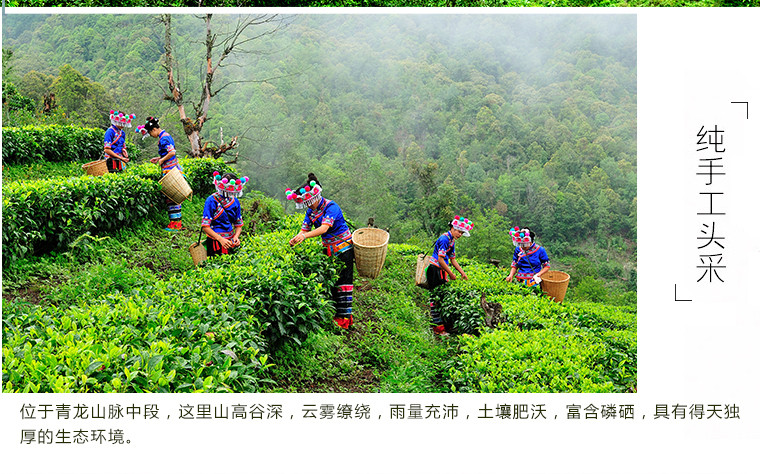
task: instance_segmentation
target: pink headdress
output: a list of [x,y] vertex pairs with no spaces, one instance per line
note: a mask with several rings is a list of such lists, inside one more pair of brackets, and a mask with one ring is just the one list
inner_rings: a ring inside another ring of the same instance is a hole
[[121,112],[113,110],[110,110],[109,118],[112,125],[117,126],[124,128],[131,127],[131,123],[135,116],[134,114],[125,114]]
[[461,231],[465,237],[469,237],[470,235],[469,231],[473,229],[473,225],[472,222],[465,218],[463,218],[457,215],[451,223],[454,229]]

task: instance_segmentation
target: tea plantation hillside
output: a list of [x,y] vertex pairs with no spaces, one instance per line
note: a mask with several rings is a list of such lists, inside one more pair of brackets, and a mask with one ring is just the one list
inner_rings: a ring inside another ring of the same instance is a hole
[[[378,279],[355,278],[355,327],[345,332],[332,323],[334,308],[329,295],[337,277],[336,261],[323,255],[314,238],[292,249],[286,241],[298,231],[301,216],[286,216],[279,202],[252,191],[243,198],[245,228],[240,252],[194,266],[187,247],[198,239],[200,217],[210,169],[225,166],[220,161],[183,161],[197,197],[183,204],[184,230],[174,233],[163,232],[165,212],[152,165],[133,166],[128,174],[83,178],[79,167],[61,162],[58,175],[29,180],[29,164],[6,165],[3,174],[3,223],[2,390],[8,392],[256,392],[260,391],[339,392],[624,392],[636,390],[636,308],[567,301],[559,305],[518,285],[505,283],[506,270],[462,259],[469,280],[452,282],[435,293],[455,332],[450,338],[434,338],[429,329],[428,292],[413,285],[413,270],[419,247],[391,243],[383,272]],[[501,313],[487,323],[480,299],[501,306]]]

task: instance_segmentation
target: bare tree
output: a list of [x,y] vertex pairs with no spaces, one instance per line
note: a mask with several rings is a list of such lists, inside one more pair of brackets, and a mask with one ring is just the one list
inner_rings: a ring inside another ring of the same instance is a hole
[[219,157],[237,147],[239,137],[235,136],[225,145],[220,131],[220,143],[207,142],[202,143],[201,132],[204,125],[209,119],[209,108],[212,98],[231,84],[245,82],[265,82],[274,78],[239,81],[229,81],[214,85],[215,76],[232,55],[239,53],[261,54],[261,51],[252,51],[245,48],[258,40],[276,33],[286,25],[285,19],[279,15],[258,15],[238,18],[237,23],[228,31],[215,33],[211,26],[212,13],[200,17],[205,23],[205,74],[201,81],[201,89],[199,101],[189,103],[193,114],[188,114],[185,97],[187,89],[181,84],[178,73],[178,63],[173,50],[172,15],[163,13],[158,19],[165,25],[165,50],[163,66],[167,74],[168,87],[164,98],[177,106],[182,125],[191,147],[190,155],[195,157],[206,156]]

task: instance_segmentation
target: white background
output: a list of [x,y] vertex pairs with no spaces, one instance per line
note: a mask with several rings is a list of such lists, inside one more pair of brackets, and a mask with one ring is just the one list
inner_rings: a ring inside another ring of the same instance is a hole
[[[760,156],[760,9],[565,9],[561,13],[630,14],[638,15],[638,394],[502,394],[480,395],[431,394],[129,395],[0,394],[0,473],[172,472],[311,472],[340,473],[435,472],[690,473],[758,473],[757,449],[760,444],[760,397],[758,336],[760,256],[758,215]],[[714,179],[726,194],[719,203],[728,216],[715,219],[726,240],[724,285],[698,285],[696,238],[703,220],[697,214],[704,185],[697,177],[696,133],[701,126],[725,129],[724,177]],[[21,420],[20,409],[22,404],[159,405],[161,420],[63,422]],[[123,429],[131,444],[121,446],[45,446],[20,444],[21,429]],[[180,405],[283,404],[286,419],[277,421],[226,420],[179,421]],[[737,404],[740,420],[681,420],[654,419],[655,405]],[[372,420],[301,420],[303,404],[369,404]],[[458,405],[460,418],[453,420],[389,420],[390,404]],[[567,404],[589,405],[634,404],[635,420],[565,420]],[[480,407],[501,404],[545,404],[549,420],[478,420]],[[560,13],[555,10],[498,10],[493,13]],[[749,101],[749,121],[744,107],[730,101]],[[679,297],[693,302],[674,302],[677,283]]]

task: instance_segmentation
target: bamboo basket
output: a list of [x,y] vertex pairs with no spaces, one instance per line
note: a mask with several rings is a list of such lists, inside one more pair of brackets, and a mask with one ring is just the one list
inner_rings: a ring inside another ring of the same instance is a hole
[[159,184],[162,186],[161,191],[170,199],[177,204],[181,204],[184,200],[189,199],[192,195],[192,190],[179,169],[175,167],[173,168],[159,180]]
[[194,265],[198,265],[202,262],[206,260],[207,256],[207,251],[204,245],[199,242],[198,243],[194,243],[189,246],[189,251],[192,257]]
[[417,257],[415,272],[415,284],[423,288],[428,289],[429,287],[426,274],[429,263],[429,257],[425,254],[419,254]]
[[375,228],[361,228],[353,232],[352,238],[354,247],[356,266],[360,276],[371,278],[376,278],[379,274],[384,264],[387,252],[387,247],[389,239],[389,233],[381,229]]
[[561,271],[548,271],[540,277],[542,280],[540,285],[544,293],[558,303],[562,302],[565,296],[569,283],[570,275]]
[[96,176],[100,176],[108,174],[108,169],[105,160],[96,160],[82,165],[83,170],[85,171],[87,175]]

